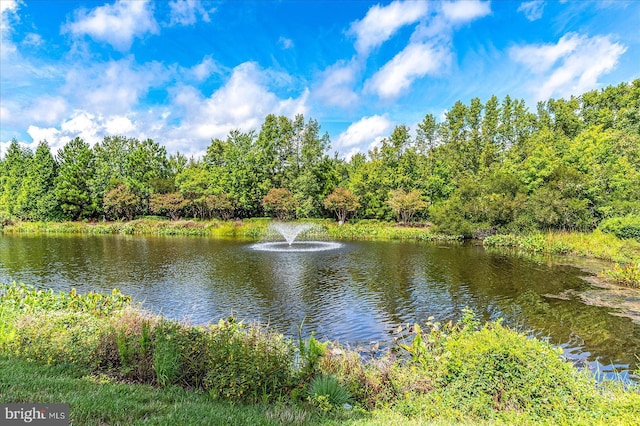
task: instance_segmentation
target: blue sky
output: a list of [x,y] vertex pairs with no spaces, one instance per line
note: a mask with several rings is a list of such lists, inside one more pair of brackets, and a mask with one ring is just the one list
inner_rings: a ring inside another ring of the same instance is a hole
[[249,0],[223,1],[188,0],[144,1],[1,0],[0,81],[0,153],[13,137],[35,149],[38,141],[46,139],[55,151],[76,135],[93,144],[110,134],[153,139],[166,146],[170,153],[178,151],[188,155],[202,155],[212,138],[225,138],[230,129],[257,130],[268,113],[315,118],[331,136],[332,150],[344,156],[366,151],[400,123],[414,128],[428,112],[440,118],[455,101],[478,97],[484,102],[492,95],[523,98],[532,110],[538,100],[575,94],[640,78],[640,1],[425,1]]

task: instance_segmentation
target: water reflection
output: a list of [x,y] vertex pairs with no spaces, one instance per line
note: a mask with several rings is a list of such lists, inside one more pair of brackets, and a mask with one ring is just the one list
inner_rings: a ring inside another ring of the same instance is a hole
[[144,303],[144,307],[172,318],[205,324],[232,314],[245,321],[259,321],[272,324],[285,333],[295,336],[302,323],[306,334],[313,330],[321,337],[355,343],[390,340],[389,332],[404,322],[424,322],[430,315],[441,321],[456,320],[467,305],[485,320],[503,317],[508,324],[530,329],[564,347],[569,356],[589,362],[602,361],[604,371],[634,367],[640,350],[640,327],[629,319],[612,315],[612,309],[585,305],[577,296],[557,298],[570,290],[576,294],[592,288],[581,278],[585,273],[573,267],[535,262],[529,259],[491,252],[472,245],[440,246],[426,243],[386,242],[345,242],[335,249],[310,253],[293,253],[253,250],[252,245],[238,241],[224,241],[201,238],[162,237],[146,238],[119,236],[50,236],[0,235],[0,282],[19,281],[53,289],[108,292],[116,286]]

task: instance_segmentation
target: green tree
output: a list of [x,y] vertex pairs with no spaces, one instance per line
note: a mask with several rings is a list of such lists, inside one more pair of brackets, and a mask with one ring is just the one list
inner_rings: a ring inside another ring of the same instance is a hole
[[108,218],[117,219],[125,218],[129,221],[133,219],[141,203],[140,197],[128,188],[125,183],[120,183],[113,189],[105,193],[103,203],[104,211]]
[[173,182],[168,180],[170,176],[170,172],[166,149],[151,139],[147,139],[141,142],[135,139],[130,140],[125,162],[125,181],[128,187],[140,198],[141,202],[139,209],[142,212],[147,211],[150,195],[154,193],[164,193],[173,191]]
[[228,220],[232,219],[234,214],[237,207],[237,202],[231,197],[225,193],[218,194],[207,196],[206,201],[208,206],[211,210],[215,212],[218,217],[224,220]]
[[334,189],[332,193],[327,196],[324,201],[324,207],[328,210],[333,211],[340,223],[344,223],[350,213],[355,212],[360,206],[357,196],[347,189],[340,187]]
[[90,217],[96,213],[96,207],[91,186],[95,174],[93,154],[88,144],[80,138],[75,138],[67,143],[58,154],[57,159],[59,166],[57,175],[54,180],[55,187],[54,191],[61,204],[61,208],[67,216],[74,220]]
[[158,194],[152,194],[150,197],[149,206],[150,210],[153,214],[164,215],[168,216],[172,220],[176,220],[180,219],[182,211],[187,205],[187,202],[179,192],[172,192],[174,193]]
[[203,164],[196,164],[195,163],[187,166],[175,176],[176,186],[187,202],[188,200],[188,205],[194,217],[204,218],[210,216],[211,209],[208,203],[208,196],[212,194],[211,181],[211,176]]
[[396,214],[399,222],[406,224],[411,221],[415,214],[426,209],[430,204],[424,200],[420,191],[414,189],[414,190],[407,191],[403,189],[398,189],[391,191],[388,203]]
[[18,215],[20,209],[16,202],[23,186],[24,179],[27,176],[33,154],[28,148],[21,147],[17,140],[13,139],[3,160],[0,164],[0,213],[10,216]]
[[297,202],[293,194],[289,189],[283,188],[272,188],[262,200],[262,205],[267,213],[274,214],[278,220],[285,220],[294,215],[297,206]]
[[35,154],[28,165],[27,172],[23,179],[20,191],[16,200],[17,208],[19,211],[18,215],[24,219],[31,220],[51,220],[60,219],[62,212],[59,207],[54,192],[54,182],[57,166],[46,141],[43,141],[38,144]]
[[107,192],[126,180],[127,176],[127,156],[131,146],[135,143],[135,139],[127,138],[123,136],[107,136],[93,147],[95,173],[92,186],[94,201],[98,207],[99,212],[103,210],[103,205],[104,197]]

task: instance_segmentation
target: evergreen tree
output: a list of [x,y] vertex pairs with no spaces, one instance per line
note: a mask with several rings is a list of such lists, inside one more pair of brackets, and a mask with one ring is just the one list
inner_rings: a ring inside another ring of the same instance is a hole
[[67,143],[59,153],[57,159],[59,166],[57,175],[54,180],[54,192],[64,213],[73,220],[90,217],[96,213],[96,204],[93,195],[92,184],[95,176],[94,159],[93,153],[88,144],[84,142],[81,138],[77,137]]

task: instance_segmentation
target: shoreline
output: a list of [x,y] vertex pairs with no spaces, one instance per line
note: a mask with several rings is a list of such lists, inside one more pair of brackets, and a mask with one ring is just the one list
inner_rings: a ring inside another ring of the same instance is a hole
[[[250,424],[360,424],[422,424],[430,422],[525,424],[540,422],[577,422],[590,424],[603,418],[614,419],[617,424],[632,424],[640,410],[640,389],[636,384],[611,381],[596,382],[592,375],[561,358],[559,350],[540,339],[503,326],[499,320],[482,324],[470,310],[465,310],[458,324],[427,323],[399,329],[395,350],[380,358],[363,360],[358,353],[337,343],[317,341],[313,336],[298,340],[284,337],[276,330],[257,325],[244,325],[228,318],[206,327],[194,326],[143,313],[131,298],[115,290],[109,295],[45,291],[22,285],[11,285],[0,291],[0,370],[6,370],[0,383],[0,398],[6,402],[20,402],[32,398],[69,403],[74,424],[114,423],[131,424],[141,421],[142,413],[149,413],[155,424],[175,424],[177,411],[184,424],[217,418],[249,419]],[[314,384],[322,376],[347,393],[346,406],[332,391]],[[186,400],[197,414],[192,417],[181,408]],[[268,387],[259,385],[267,379]]]

